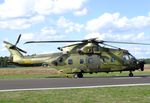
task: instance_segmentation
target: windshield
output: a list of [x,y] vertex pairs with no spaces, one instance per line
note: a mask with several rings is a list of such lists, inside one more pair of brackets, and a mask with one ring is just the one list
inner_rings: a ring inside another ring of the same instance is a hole
[[128,53],[130,60],[136,60],[136,59],[133,55],[129,54]]
[[132,60],[132,61],[136,60],[135,57],[130,54],[124,54],[123,57],[123,61],[128,61]]

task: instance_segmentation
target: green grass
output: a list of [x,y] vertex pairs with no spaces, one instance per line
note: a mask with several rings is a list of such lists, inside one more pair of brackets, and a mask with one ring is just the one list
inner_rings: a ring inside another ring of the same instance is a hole
[[[127,76],[130,74],[128,73],[130,72],[126,71],[121,73],[119,72],[115,72],[105,73],[103,72],[95,74],[96,73],[92,74],[85,74],[84,77],[102,77],[100,76],[105,77],[118,76]],[[144,72],[140,71],[137,71],[133,72],[134,76],[150,76],[150,71],[142,71]]]
[[54,74],[48,75],[49,74],[41,75],[40,74],[38,75],[24,74],[17,74],[15,75],[4,75],[0,76],[0,79],[26,79],[39,78],[60,78],[64,76],[58,74]]
[[[58,73],[59,72],[55,69],[51,68],[40,68],[42,67],[33,68],[29,67],[31,68],[1,68],[0,71],[0,79],[17,79],[32,78],[59,78],[66,77],[66,75]],[[107,74],[108,73],[101,72],[99,73],[95,74],[97,73],[90,74],[86,73],[85,72],[84,77],[104,77],[119,76],[128,76],[129,72],[121,72],[123,73],[115,72],[111,72]],[[147,70],[143,72],[139,71],[132,72],[134,73],[134,76],[150,76],[150,71],[148,68]],[[149,69],[149,66],[148,67]]]
[[[0,79],[18,79],[33,78],[62,78],[67,76],[63,74],[10,74],[8,75],[0,75]],[[120,73],[118,72],[114,72],[112,73],[107,73],[109,74],[105,73],[95,73],[91,74],[85,73],[84,75],[85,79],[87,77],[105,77],[120,76],[128,76],[129,72],[124,72]],[[150,72],[142,72],[136,71],[138,72],[134,72],[134,76],[150,76]],[[70,76],[71,78],[72,73]]]
[[1,92],[0,95],[0,103],[149,103],[150,99],[150,86],[136,86],[134,87],[119,87],[105,88],[101,88],[83,89],[74,89],[60,90],[56,90],[38,91],[29,91],[11,92]]

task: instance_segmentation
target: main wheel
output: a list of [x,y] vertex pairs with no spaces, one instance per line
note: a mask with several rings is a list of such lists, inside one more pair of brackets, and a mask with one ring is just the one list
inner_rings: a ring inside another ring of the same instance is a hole
[[75,73],[74,76],[74,78],[83,78],[83,74],[81,73]]
[[48,64],[44,63],[41,65],[44,67],[48,67]]
[[129,77],[133,77],[133,73],[131,71],[129,74]]

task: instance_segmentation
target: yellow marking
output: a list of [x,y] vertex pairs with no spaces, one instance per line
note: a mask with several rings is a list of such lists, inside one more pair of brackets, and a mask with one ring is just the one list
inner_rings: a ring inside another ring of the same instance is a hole
[[26,64],[32,64],[31,60],[24,60],[23,63]]

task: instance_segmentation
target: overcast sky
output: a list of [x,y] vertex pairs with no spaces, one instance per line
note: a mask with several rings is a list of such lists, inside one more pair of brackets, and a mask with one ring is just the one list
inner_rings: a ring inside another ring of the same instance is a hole
[[[84,39],[96,37],[102,40],[122,41],[150,43],[150,0],[0,0],[0,56],[9,56],[9,52],[5,48],[3,43],[4,39],[14,44],[19,34],[22,34],[22,39],[17,46],[25,50],[30,54],[39,53],[46,53],[58,51],[56,47],[62,46],[68,44],[29,44],[24,45],[23,43],[30,40],[65,40]],[[128,45],[119,45],[113,44],[114,46],[118,46],[122,48],[128,49],[132,54],[138,58],[150,58],[150,46]]]

